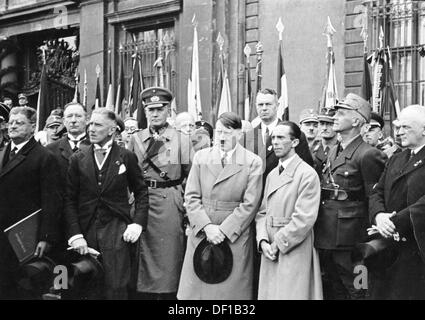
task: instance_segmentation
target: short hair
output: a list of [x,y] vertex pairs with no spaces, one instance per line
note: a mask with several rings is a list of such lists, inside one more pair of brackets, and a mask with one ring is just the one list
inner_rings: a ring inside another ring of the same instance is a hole
[[3,99],[3,101],[10,100],[11,101],[13,100],[9,97],[5,96]]
[[220,121],[226,128],[233,129],[240,129],[242,128],[242,124],[241,117],[235,113],[233,112],[224,112],[218,117],[218,121]]
[[77,102],[71,102],[69,103],[68,103],[64,106],[63,111],[64,109],[64,113],[65,111],[69,106],[76,105],[81,106],[84,112],[86,113],[86,111],[83,105]]
[[21,114],[25,115],[28,120],[29,120],[31,124],[33,124],[37,122],[37,113],[35,109],[27,106],[19,106],[11,109],[10,114],[11,115]]
[[108,119],[114,121],[116,125],[118,121],[115,112],[112,111],[108,109],[104,108],[98,108],[94,110],[93,109],[92,115],[95,114],[100,114],[106,116]]
[[291,121],[284,121],[280,122],[276,125],[288,126],[290,129],[290,136],[291,140],[297,139],[300,140],[301,136],[301,130],[299,126],[295,123]]
[[258,95],[259,93],[264,94],[269,94],[277,97],[277,93],[274,89],[268,88],[263,88],[265,89],[261,89],[257,94]]

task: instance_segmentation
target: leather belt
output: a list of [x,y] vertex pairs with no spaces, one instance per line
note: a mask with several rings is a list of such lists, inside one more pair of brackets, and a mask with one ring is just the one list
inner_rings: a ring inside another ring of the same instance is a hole
[[340,189],[322,188],[321,191],[321,199],[324,200],[333,200],[342,201],[346,200],[351,201],[365,201],[365,197],[363,192],[361,191],[348,191]]
[[181,184],[183,180],[184,179],[173,180],[163,181],[159,181],[151,179],[145,179],[145,181],[148,187],[153,188],[166,188],[176,186]]

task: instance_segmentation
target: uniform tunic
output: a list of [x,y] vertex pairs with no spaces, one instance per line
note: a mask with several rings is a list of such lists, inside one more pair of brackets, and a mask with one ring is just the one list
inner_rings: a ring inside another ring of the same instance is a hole
[[[139,245],[139,259],[137,288],[138,292],[157,293],[176,293],[184,255],[184,243],[183,216],[185,212],[183,205],[183,190],[181,185],[171,187],[165,188],[155,188],[149,187],[149,212],[147,229],[140,238]],[[171,127],[167,127],[159,138],[163,145],[150,157],[151,161],[162,171],[166,173],[170,180],[184,179],[188,174],[190,169],[190,162],[193,155],[193,151],[189,139],[182,139],[179,132]],[[147,160],[147,150],[151,139],[155,139],[148,128],[134,134],[129,142],[129,149],[135,152],[145,179],[154,180],[161,182],[167,181],[154,170]]]

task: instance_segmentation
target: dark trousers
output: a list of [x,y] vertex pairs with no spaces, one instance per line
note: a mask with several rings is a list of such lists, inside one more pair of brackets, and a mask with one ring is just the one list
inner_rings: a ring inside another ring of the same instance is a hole
[[355,278],[357,274],[354,274],[354,265],[351,259],[351,251],[328,250],[320,249],[319,252],[320,262],[322,275],[323,291],[325,300],[361,300],[365,299],[367,291],[363,289],[356,289],[354,285]]
[[97,250],[101,253],[101,258],[104,274],[104,296],[106,299],[123,300],[128,298],[128,293],[132,272],[131,261],[132,263],[130,244],[123,241],[123,234],[127,226],[125,222],[117,218],[112,218],[109,222],[105,223],[96,219],[87,233],[86,240],[89,246]]

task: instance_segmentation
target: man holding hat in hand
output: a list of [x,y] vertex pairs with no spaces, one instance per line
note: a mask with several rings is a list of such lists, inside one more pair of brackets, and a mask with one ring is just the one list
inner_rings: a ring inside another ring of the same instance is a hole
[[168,124],[167,119],[170,104],[173,98],[172,94],[168,89],[157,87],[152,87],[144,90],[141,95],[149,127],[133,134],[128,145],[128,149],[135,152],[144,175],[145,181],[149,188],[149,229],[141,236],[137,286],[137,290],[143,299],[175,299],[181,269],[183,261],[185,236],[183,226],[183,219],[185,212],[183,205],[183,192],[182,183],[189,173],[193,152],[190,140],[182,137],[180,133]]
[[[92,113],[88,129],[91,146],[73,154],[70,159],[68,174],[64,211],[69,239],[68,244],[80,254],[87,255],[90,247],[100,252],[104,273],[104,294],[107,299],[127,299],[132,270],[131,243],[136,243],[140,235],[147,228],[147,213],[148,209],[147,188],[144,182],[135,154],[117,145],[113,138],[117,127],[117,119],[115,113],[104,108],[98,108]],[[130,207],[128,199],[128,190],[134,193],[135,203],[135,211],[134,216],[130,216]]]
[[354,266],[351,260],[351,251],[356,244],[365,240],[368,224],[368,198],[373,187],[377,182],[384,168],[384,158],[381,152],[364,142],[360,134],[361,127],[369,121],[371,111],[369,103],[358,95],[350,93],[335,106],[336,112],[333,118],[334,122],[333,129],[341,135],[341,140],[329,153],[327,162],[323,171],[321,197],[321,204],[317,221],[315,225],[315,246],[319,251],[322,272],[323,272],[324,299],[362,299],[365,294],[364,290],[354,287]]

